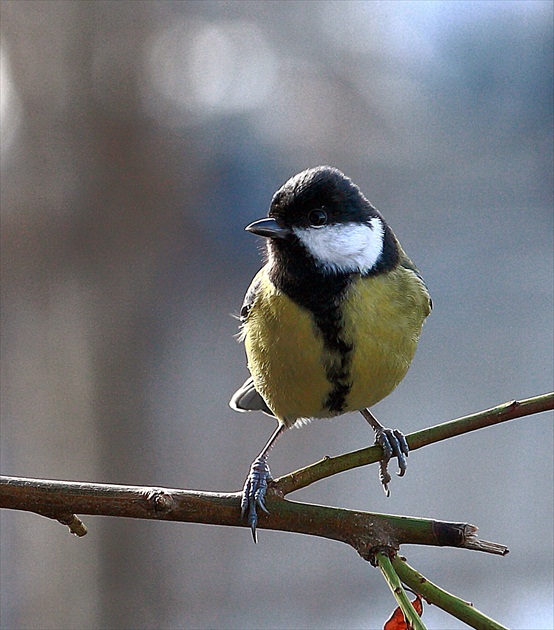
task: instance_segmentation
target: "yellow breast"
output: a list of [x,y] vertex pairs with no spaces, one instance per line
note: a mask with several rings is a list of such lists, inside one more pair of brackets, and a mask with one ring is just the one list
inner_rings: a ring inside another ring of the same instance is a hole
[[[409,269],[400,266],[387,274],[353,280],[342,306],[341,338],[352,348],[347,361],[347,381],[350,388],[340,414],[371,406],[389,394],[404,377],[414,355],[422,324],[429,311],[429,296],[421,280]],[[260,287],[249,314],[243,330],[248,366],[257,389],[281,421],[290,426],[299,418],[337,416],[325,406],[333,387],[328,376],[328,365],[336,359],[324,343],[323,338],[310,312],[292,301],[269,281],[263,268],[256,279],[260,281]]]
[[279,419],[291,426],[300,417],[317,417],[322,411],[322,401],[330,388],[322,360],[324,353],[323,342],[314,325],[313,319],[307,310],[297,305],[275,287],[263,273],[260,289],[243,330],[248,367],[253,377],[255,386]]
[[423,323],[430,311],[430,299],[423,282],[410,270],[400,266],[386,274],[358,279],[353,283],[343,308],[346,336],[353,346],[350,376],[351,390],[347,398],[347,412],[372,406],[391,393],[404,377],[414,356]]

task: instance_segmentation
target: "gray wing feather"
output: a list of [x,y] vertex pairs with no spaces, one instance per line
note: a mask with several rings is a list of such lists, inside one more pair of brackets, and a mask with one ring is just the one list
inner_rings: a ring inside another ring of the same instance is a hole
[[241,387],[234,394],[229,403],[230,407],[236,411],[242,412],[251,411],[261,411],[272,416],[274,415],[263,398],[255,388],[252,377],[249,377]]

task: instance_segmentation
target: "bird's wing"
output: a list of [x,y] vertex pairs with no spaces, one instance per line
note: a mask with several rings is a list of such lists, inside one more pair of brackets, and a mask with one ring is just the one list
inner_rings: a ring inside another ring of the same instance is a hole
[[234,394],[229,403],[230,407],[236,411],[242,412],[249,411],[261,411],[272,416],[274,415],[271,410],[267,405],[262,397],[255,388],[252,377],[249,377],[241,387]]
[[[235,393],[232,397],[229,403],[230,407],[236,411],[242,412],[249,411],[261,411],[272,416],[274,415],[259,392],[255,388],[252,377],[249,377],[245,382]],[[253,279],[245,295],[240,312],[240,321],[243,328],[243,335],[245,332],[244,325],[245,325],[251,308],[255,300],[261,284],[261,279],[262,269]],[[242,335],[238,335],[240,340]]]
[[417,267],[406,254],[402,250],[401,254],[400,265],[405,268],[413,272],[421,282],[426,290],[429,297],[429,313],[433,307],[433,303],[427,286]]
[[261,271],[254,277],[245,295],[242,306],[240,312],[240,321],[243,325],[246,321],[251,308],[255,300],[257,294],[259,290],[261,283]]

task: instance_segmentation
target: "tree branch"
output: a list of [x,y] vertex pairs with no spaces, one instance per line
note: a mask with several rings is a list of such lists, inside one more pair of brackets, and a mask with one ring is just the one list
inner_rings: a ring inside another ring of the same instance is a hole
[[[507,402],[490,409],[482,411],[406,435],[411,452],[425,446],[470,432],[514,419],[554,409],[554,392],[545,394],[524,400]],[[372,446],[363,449],[334,457],[327,457],[309,466],[283,476],[274,480],[271,485],[277,492],[283,496],[330,476],[358,467],[378,462],[383,454],[380,446]]]
[[[460,547],[503,555],[508,552],[506,546],[479,540],[476,535],[477,527],[468,524],[444,522],[427,519],[362,512],[289,501],[283,495],[331,475],[355,467],[378,461],[380,448],[371,448],[328,459],[276,480],[268,494],[267,503],[270,514],[261,514],[259,528],[296,532],[337,540],[351,545],[362,557],[369,559],[375,547],[399,548],[402,543]],[[0,477],[0,507],[29,511],[57,520],[67,525],[72,533],[79,536],[86,534],[86,528],[75,514],[85,514],[166,520],[242,527],[246,525],[240,514],[240,493],[221,493],[159,488],[33,479],[14,477]],[[413,450],[434,442],[480,428],[554,407],[554,394],[548,394],[519,402],[515,401],[407,436]]]
[[[337,473],[379,461],[381,448],[374,446],[365,449],[321,461],[271,482],[267,498],[269,513],[260,515],[259,528],[301,533],[336,540],[350,545],[365,559],[379,566],[411,627],[424,629],[423,625],[405,594],[401,581],[426,598],[475,628],[504,628],[466,603],[426,580],[396,554],[402,544],[418,544],[459,547],[503,555],[509,550],[503,545],[477,539],[477,527],[469,524],[355,511],[290,501],[284,498],[286,494]],[[56,520],[68,526],[73,535],[84,536],[88,531],[76,514],[84,514],[177,521],[243,527],[247,526],[240,512],[240,492],[223,493],[24,478],[2,476],[0,480],[0,507],[28,511]],[[408,435],[407,440],[412,450],[471,431],[554,408],[554,392],[521,401],[514,401]]]
[[[0,507],[28,511],[58,520],[70,526],[72,533],[83,536],[87,530],[71,528],[68,517],[74,513],[187,522],[242,527],[247,526],[240,514],[240,493],[217,493],[172,489],[7,477],[0,477]],[[266,529],[295,532],[328,538],[349,544],[363,557],[368,559],[374,546],[385,546],[395,549],[405,543],[460,547],[500,554],[508,552],[504,546],[478,540],[475,535],[476,528],[472,525],[356,511],[289,501],[272,494],[266,503],[271,514],[261,516],[259,526]]]

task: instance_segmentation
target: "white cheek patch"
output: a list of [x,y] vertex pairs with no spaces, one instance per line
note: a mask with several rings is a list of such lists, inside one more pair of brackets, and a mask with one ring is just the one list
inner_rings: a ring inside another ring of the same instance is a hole
[[371,218],[368,224],[352,223],[332,224],[317,228],[293,228],[293,231],[309,252],[322,266],[332,271],[349,273],[353,272],[368,273],[375,265],[383,252],[384,230],[382,222],[378,217]]

